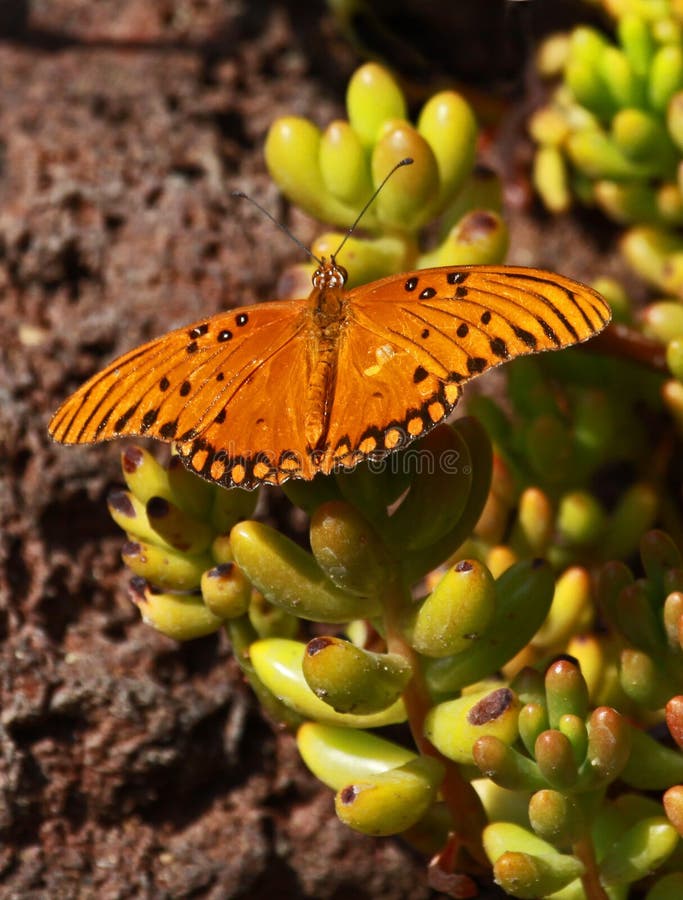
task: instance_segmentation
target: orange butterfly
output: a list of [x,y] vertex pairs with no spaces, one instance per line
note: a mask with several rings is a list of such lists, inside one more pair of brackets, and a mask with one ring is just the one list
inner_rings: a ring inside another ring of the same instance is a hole
[[252,488],[349,468],[366,459],[380,459],[430,430],[449,415],[460,397],[463,384],[493,366],[522,355],[561,348],[586,340],[602,330],[612,316],[606,302],[592,289],[567,278],[532,268],[505,266],[440,267],[391,276],[346,292],[346,271],[331,258],[317,269],[309,298],[269,302],[225,312],[167,334],[121,356],[77,390],[54,414],[48,429],[55,440],[69,444],[102,441],[125,435],[145,435],[174,442],[185,465],[201,477],[228,487]]

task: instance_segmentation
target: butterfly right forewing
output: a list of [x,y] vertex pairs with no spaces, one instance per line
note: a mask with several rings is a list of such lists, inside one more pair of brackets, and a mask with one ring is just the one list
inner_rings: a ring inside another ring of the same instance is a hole
[[[50,434],[62,443],[89,443],[129,435],[144,435],[178,443],[179,452],[188,467],[205,477],[227,485],[243,482],[247,487],[265,480],[282,480],[276,471],[271,478],[252,478],[253,466],[267,458],[275,465],[286,459],[288,450],[303,442],[299,412],[305,402],[307,382],[305,301],[296,300],[267,303],[219,314],[177,330],[119,357],[100,373],[89,380],[62,405],[50,422]],[[260,465],[258,471],[265,476],[267,471]]]

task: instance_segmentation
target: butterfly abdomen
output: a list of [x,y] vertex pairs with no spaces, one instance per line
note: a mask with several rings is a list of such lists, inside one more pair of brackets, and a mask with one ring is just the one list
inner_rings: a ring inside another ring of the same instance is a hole
[[342,329],[343,313],[343,302],[341,289],[335,288],[314,290],[311,296],[312,307],[311,338],[309,342],[309,377],[306,398],[306,407],[304,419],[304,431],[309,451],[323,450],[328,429],[330,414],[337,376],[339,342]]

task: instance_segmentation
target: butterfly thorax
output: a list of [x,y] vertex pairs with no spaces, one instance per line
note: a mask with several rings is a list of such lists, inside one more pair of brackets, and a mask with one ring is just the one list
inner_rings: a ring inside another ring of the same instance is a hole
[[323,260],[321,266],[316,270],[312,278],[313,290],[309,299],[317,317],[323,327],[328,323],[333,324],[339,320],[342,314],[344,289],[348,276],[346,270],[333,260],[329,261]]
[[313,289],[309,298],[311,315],[308,368],[309,374],[305,416],[305,433],[309,450],[314,451],[323,449],[329,423],[329,414],[332,404],[336,380],[339,339],[345,316],[345,293],[346,271],[333,261],[327,262],[323,260],[323,264],[315,273],[313,279]]

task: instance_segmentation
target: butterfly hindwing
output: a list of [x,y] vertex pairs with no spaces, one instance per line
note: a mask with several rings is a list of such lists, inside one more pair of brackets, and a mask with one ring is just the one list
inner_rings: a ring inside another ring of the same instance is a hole
[[[291,477],[313,477],[315,470],[309,467],[309,455],[303,452],[306,444],[302,411],[306,408],[308,385],[308,335],[301,323],[306,311],[301,301],[283,301],[292,303],[298,312],[289,322],[273,321],[265,330],[257,348],[245,346],[243,376],[238,379],[232,377],[237,359],[224,360],[225,390],[220,402],[213,401],[213,418],[200,421],[198,429],[177,446],[177,451],[187,467],[201,476],[227,487],[238,486],[250,489],[262,483],[279,484]],[[211,386],[207,385],[197,396],[198,405],[211,403]],[[270,352],[261,353],[266,333],[270,341]],[[253,307],[257,317],[262,307]],[[258,351],[258,362],[252,357]]]
[[[350,464],[366,458],[380,459],[425,433],[450,413],[460,397],[461,388],[445,368],[409,336],[397,333],[395,329],[365,314],[365,310],[352,309],[350,325],[339,348],[338,371],[328,437],[328,451],[334,462]],[[355,386],[348,383],[350,373]]]

